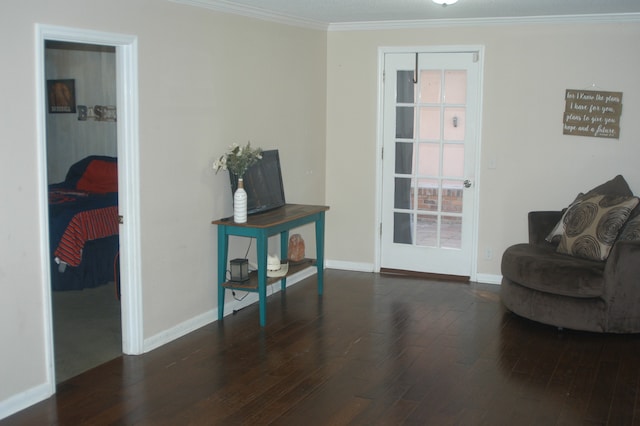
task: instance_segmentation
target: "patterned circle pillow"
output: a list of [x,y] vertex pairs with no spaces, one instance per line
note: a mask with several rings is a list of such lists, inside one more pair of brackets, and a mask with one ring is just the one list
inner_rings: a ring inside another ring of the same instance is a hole
[[546,236],[545,240],[550,243],[558,244],[561,238],[565,231],[566,216],[571,208],[582,201],[585,197],[585,194],[579,193],[575,200],[564,210],[561,218],[549,234]]
[[598,195],[582,200],[572,205],[564,216],[564,232],[557,250],[558,252],[593,260],[606,260],[620,230],[627,220],[631,212],[639,202],[638,198],[613,195]]
[[617,175],[616,177],[600,185],[599,185],[585,193],[579,193],[573,202],[563,211],[563,216],[546,238],[547,242],[558,244],[564,232],[564,226],[565,222],[564,217],[569,209],[577,203],[581,201],[592,197],[596,195],[612,195],[628,197],[632,197],[633,193],[622,175]]

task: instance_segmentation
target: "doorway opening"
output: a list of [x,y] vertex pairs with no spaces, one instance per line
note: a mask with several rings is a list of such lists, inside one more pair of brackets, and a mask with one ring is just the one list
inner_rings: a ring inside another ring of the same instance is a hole
[[[95,120],[97,114],[115,124],[115,128],[108,130],[106,139],[116,140],[115,145],[97,152],[99,161],[117,156],[115,166],[104,161],[91,171],[99,175],[115,167],[118,227],[115,237],[118,256],[114,258],[113,276],[119,277],[120,295],[120,353],[139,354],[143,352],[141,284],[140,273],[138,131],[137,65],[137,39],[133,36],[115,34],[55,26],[36,25],[36,82],[38,106],[38,155],[40,179],[39,193],[41,202],[40,223],[42,231],[41,253],[44,294],[45,343],[47,364],[47,376],[51,394],[55,393],[56,376],[54,343],[53,288],[50,244],[49,199],[48,184],[62,174],[69,174],[68,166],[77,159],[73,158],[54,163],[61,164],[63,171],[57,170],[49,160],[57,155],[50,152],[47,140],[52,127],[47,120],[48,114],[67,113],[69,122]],[[115,79],[115,99],[111,103],[107,95],[102,94],[104,100],[85,99],[80,102],[79,93],[74,93],[76,87],[69,84],[68,80],[75,80],[60,75],[55,78],[47,78],[46,45],[57,47],[65,46],[107,52],[114,55],[114,69],[110,70]],[[48,80],[67,84],[66,89],[60,86],[61,96],[50,102]],[[117,288],[114,282],[109,291],[117,299]],[[87,178],[82,189],[86,190],[87,183],[91,188],[92,180]],[[81,147],[77,154],[81,158],[85,147]],[[62,270],[67,262],[56,262]],[[90,127],[84,126],[82,132]]]
[[[45,45],[45,76],[47,83],[46,143],[49,216],[53,333],[56,382],[60,383],[87,370],[122,355],[122,341],[118,257],[119,250],[117,198],[117,127],[115,47],[46,40]],[[100,173],[92,172],[99,165]]]

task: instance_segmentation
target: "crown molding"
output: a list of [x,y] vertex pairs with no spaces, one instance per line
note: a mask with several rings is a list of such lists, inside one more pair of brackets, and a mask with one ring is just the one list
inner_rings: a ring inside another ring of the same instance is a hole
[[607,23],[617,23],[640,22],[640,13],[624,13],[620,14],[603,14],[569,15],[518,17],[471,18],[453,19],[410,20],[396,21],[383,21],[338,23],[328,24],[328,31],[354,31],[377,30],[418,29],[432,28],[455,27],[484,26],[511,25],[542,24]]
[[515,25],[538,24],[619,23],[640,22],[640,13],[593,14],[516,17],[500,17],[478,18],[408,20],[329,23],[305,19],[290,15],[278,13],[264,9],[243,5],[239,5],[228,0],[168,0],[174,3],[186,5],[283,24],[311,29],[327,31],[355,31],[416,29],[480,26]]
[[311,29],[327,31],[329,26],[327,23],[305,19],[289,15],[273,12],[265,9],[236,4],[226,0],[169,0],[170,2],[192,6],[203,8],[220,12],[228,13],[261,20]]

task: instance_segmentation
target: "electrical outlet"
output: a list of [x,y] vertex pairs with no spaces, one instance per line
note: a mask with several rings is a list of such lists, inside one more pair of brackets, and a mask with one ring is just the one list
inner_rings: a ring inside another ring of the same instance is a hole
[[489,159],[488,164],[488,169],[496,169],[497,167],[497,160],[495,156],[491,156]]
[[488,247],[486,248],[485,249],[485,254],[484,256],[485,260],[489,260],[493,259],[493,252],[492,248]]

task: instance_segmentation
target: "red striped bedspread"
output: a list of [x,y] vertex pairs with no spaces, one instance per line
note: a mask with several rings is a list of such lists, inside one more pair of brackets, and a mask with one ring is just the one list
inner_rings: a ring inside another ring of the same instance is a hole
[[55,257],[71,266],[76,267],[80,265],[82,258],[82,251],[87,241],[103,238],[118,234],[119,230],[118,211],[117,206],[96,209],[83,211],[76,214],[71,220],[63,235],[57,248],[54,253]]

